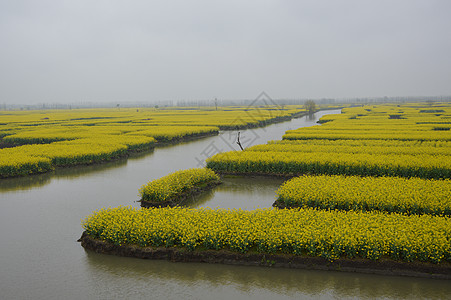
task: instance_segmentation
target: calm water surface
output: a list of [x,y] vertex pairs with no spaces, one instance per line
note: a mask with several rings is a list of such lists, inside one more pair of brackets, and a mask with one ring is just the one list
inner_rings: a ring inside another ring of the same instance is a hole
[[[57,170],[51,173],[23,178],[0,180],[0,299],[181,299],[266,299],[321,298],[325,299],[346,298],[382,298],[399,299],[428,298],[448,298],[451,293],[451,281],[346,273],[187,263],[173,263],[165,261],[152,261],[95,254],[84,250],[76,241],[82,233],[81,220],[94,211],[103,207],[125,205],[138,206],[138,189],[147,182],[177,170],[198,167],[204,162],[205,158],[219,151],[239,150],[235,143],[237,132],[225,132],[217,136],[172,146],[160,147],[150,152],[105,164]],[[193,201],[191,207],[213,207],[250,209],[270,207],[274,200],[276,190],[283,181],[261,178],[227,178],[223,184]],[[319,112],[311,119],[305,117],[263,128],[241,132],[241,141],[245,147],[281,138],[285,130],[314,125],[319,116],[340,111]]]

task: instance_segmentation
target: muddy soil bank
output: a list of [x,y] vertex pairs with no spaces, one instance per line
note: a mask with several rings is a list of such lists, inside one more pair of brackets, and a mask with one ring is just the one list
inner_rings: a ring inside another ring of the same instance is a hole
[[420,262],[400,262],[387,259],[383,259],[376,261],[365,259],[346,259],[342,258],[330,263],[326,258],[279,254],[247,253],[244,254],[225,250],[186,251],[186,249],[178,248],[161,248],[141,247],[134,245],[117,245],[104,241],[92,238],[84,231],[79,241],[85,249],[99,253],[145,259],[153,259],[168,260],[174,262],[199,262],[238,265],[274,267],[339,271],[386,275],[420,277],[442,279],[451,279],[451,263],[443,263],[439,265]]

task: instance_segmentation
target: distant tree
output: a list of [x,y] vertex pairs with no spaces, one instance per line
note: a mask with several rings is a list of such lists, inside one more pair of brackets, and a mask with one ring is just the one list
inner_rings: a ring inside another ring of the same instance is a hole
[[312,100],[307,100],[306,102],[305,100],[304,107],[309,114],[313,114],[316,110],[317,109],[316,106],[315,102]]

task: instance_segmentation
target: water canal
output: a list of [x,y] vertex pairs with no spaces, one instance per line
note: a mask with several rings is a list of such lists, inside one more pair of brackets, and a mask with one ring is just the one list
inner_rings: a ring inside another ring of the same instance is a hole
[[[96,254],[85,250],[76,242],[82,231],[80,223],[85,216],[102,207],[138,206],[138,189],[147,182],[177,170],[199,167],[207,157],[219,151],[240,150],[235,143],[237,132],[223,132],[218,136],[157,148],[153,151],[104,164],[63,169],[59,169],[51,173],[21,178],[0,180],[0,291],[2,299],[225,299],[234,298],[238,299],[349,298],[381,298],[400,299],[423,298],[447,298],[451,292],[450,281],[428,279],[395,277],[337,272],[333,272],[187,263],[173,263],[165,261],[153,261]],[[223,185],[197,199],[191,206],[196,207],[216,207],[249,209],[270,207],[275,198],[275,191],[283,180],[260,178],[228,178]],[[340,111],[326,111],[315,114],[314,118],[305,117],[287,122],[241,132],[241,140],[244,146],[265,143],[269,140],[280,139],[286,130],[315,125],[320,116]]]

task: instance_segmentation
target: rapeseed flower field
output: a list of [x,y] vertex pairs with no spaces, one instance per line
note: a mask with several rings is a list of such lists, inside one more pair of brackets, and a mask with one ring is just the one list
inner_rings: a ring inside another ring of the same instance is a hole
[[344,108],[341,115],[328,115],[323,125],[287,131],[282,140],[252,147],[242,152],[232,152],[220,153],[207,160],[207,167],[219,172],[238,173],[252,173],[282,175],[320,174],[337,175],[383,176],[414,177],[437,179],[451,178],[451,104],[445,103],[436,105],[441,109],[434,109],[420,103],[401,105],[369,105],[361,107]]
[[[451,262],[451,205],[450,201],[451,157],[451,107],[448,103],[416,104],[373,105],[345,108],[342,114],[328,116],[320,121],[324,125],[288,131],[282,140],[252,147],[243,151],[220,153],[207,160],[207,169],[225,173],[301,176],[285,182],[278,191],[278,203],[287,208],[258,209],[251,211],[202,208],[194,209],[180,207],[140,209],[129,207],[108,208],[95,212],[83,221],[83,228],[90,237],[118,245],[135,245],[141,247],[175,247],[191,251],[214,250],[228,250],[243,253],[275,253],[323,257],[331,261],[341,258],[362,258],[376,261],[386,259],[408,262],[420,261],[438,264]],[[148,188],[162,199],[166,199],[165,191],[183,191],[181,181],[188,176],[180,172],[150,183]],[[147,187],[143,186],[140,191],[143,196]]]
[[142,247],[181,247],[189,250],[222,249],[246,253],[253,251],[264,253],[281,253],[299,255],[320,256],[332,261],[342,257],[349,258],[359,257],[374,260],[385,258],[404,261],[419,261],[436,263],[451,262],[451,218],[426,215],[413,215],[409,216],[397,213],[389,214],[378,212],[340,211],[322,210],[310,208],[296,209],[259,209],[252,211],[201,208],[193,209],[177,207],[173,208],[145,208],[119,207],[100,210],[89,216],[83,222],[83,229],[93,238],[100,239],[118,245],[136,245]]
[[157,143],[172,142],[192,137],[218,134],[220,129],[235,129],[262,126],[267,123],[290,118],[305,112],[302,106],[293,106],[279,107],[267,106],[263,107],[230,107],[214,110],[210,108],[156,109],[152,108],[128,109],[86,109],[0,112],[0,178],[22,176],[49,171],[59,166],[68,166],[106,161],[127,155],[131,151],[141,151],[153,148]]
[[286,182],[277,190],[277,204],[287,207],[313,207],[323,209],[332,209],[366,211],[376,211],[394,212],[406,214],[428,214],[442,216],[451,216],[451,180],[428,180],[417,178],[381,177],[367,177],[334,175],[306,176],[296,177]]
[[203,168],[193,168],[195,169],[182,170],[175,172],[161,178],[152,181],[142,186],[139,191],[141,201],[156,203],[160,203],[171,200],[176,200],[194,188],[214,182],[219,182],[219,176],[209,169]]

